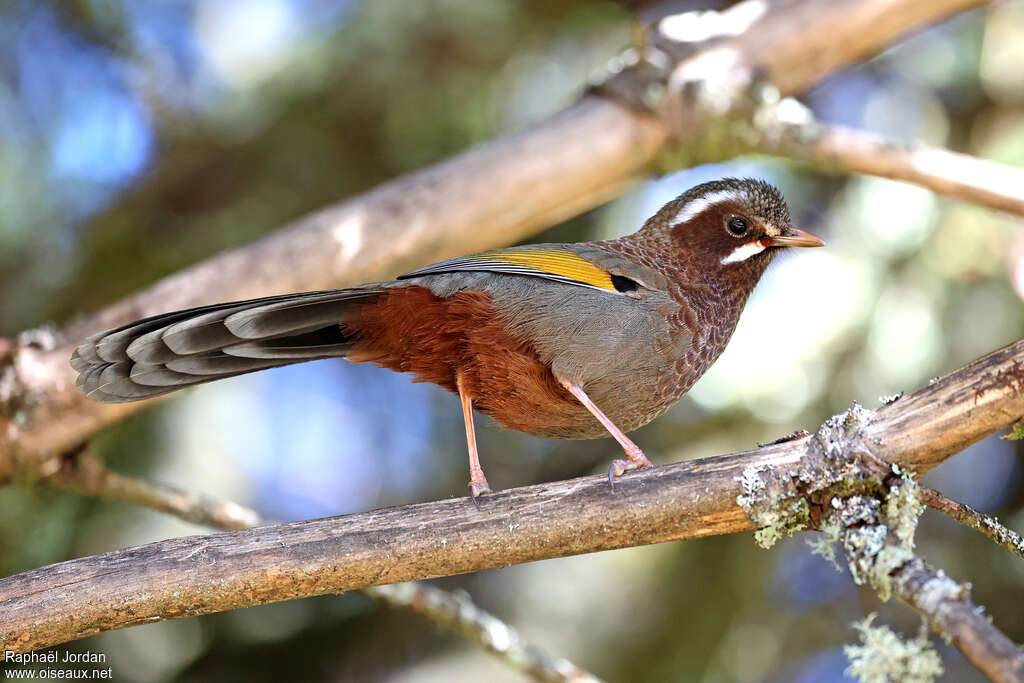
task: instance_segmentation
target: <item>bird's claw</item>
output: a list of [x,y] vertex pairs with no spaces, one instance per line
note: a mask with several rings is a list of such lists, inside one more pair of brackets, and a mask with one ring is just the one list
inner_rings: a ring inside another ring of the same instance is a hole
[[650,467],[654,465],[645,457],[643,462],[632,460],[619,459],[612,461],[608,471],[608,479],[611,490],[614,490],[614,479],[623,475],[625,472]]
[[468,486],[473,503],[479,510],[480,506],[478,497],[486,494],[490,494],[491,490],[485,478],[483,481],[470,481]]

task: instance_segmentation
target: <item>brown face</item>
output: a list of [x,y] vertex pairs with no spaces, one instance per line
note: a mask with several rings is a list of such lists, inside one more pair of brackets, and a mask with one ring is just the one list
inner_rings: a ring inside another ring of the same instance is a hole
[[791,225],[788,210],[781,196],[775,188],[761,181],[747,180],[726,180],[699,186],[688,192],[674,202],[675,214],[669,216],[672,237],[682,253],[699,262],[703,268],[715,272],[763,270],[780,247],[811,247],[824,245],[820,239]]

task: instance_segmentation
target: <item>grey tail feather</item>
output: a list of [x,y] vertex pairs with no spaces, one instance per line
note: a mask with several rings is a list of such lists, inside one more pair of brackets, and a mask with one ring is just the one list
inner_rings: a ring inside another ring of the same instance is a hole
[[352,317],[351,306],[372,301],[383,289],[363,288],[294,294],[218,304],[157,315],[93,335],[82,341],[71,357],[71,364],[79,373],[77,387],[92,399],[108,403],[137,401],[161,395],[189,386],[272,367],[331,357],[344,357],[352,347],[354,332],[342,322]]

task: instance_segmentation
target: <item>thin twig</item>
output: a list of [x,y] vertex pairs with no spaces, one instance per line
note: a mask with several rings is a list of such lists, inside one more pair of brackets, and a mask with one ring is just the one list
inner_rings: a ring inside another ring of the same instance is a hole
[[991,354],[891,404],[839,420],[842,429],[856,431],[856,440],[829,441],[817,436],[766,447],[752,452],[685,462],[631,473],[618,481],[612,494],[604,477],[597,476],[497,492],[486,497],[478,510],[467,497],[315,520],[205,536],[173,539],[52,565],[0,580],[0,648],[21,651],[41,648],[97,632],[155,621],[397,582],[457,574],[547,558],[717,534],[750,531],[754,525],[738,501],[753,478],[748,473],[772,470],[780,481],[791,481],[793,501],[800,500],[801,474],[812,464],[867,448],[875,460],[893,462],[921,474],[964,447],[1024,417],[1024,390],[1017,376],[1024,376],[1023,340]]
[[394,606],[411,610],[422,614],[443,629],[455,632],[478,644],[537,681],[556,683],[586,683],[600,680],[565,659],[553,657],[526,640],[514,629],[474,604],[465,592],[450,592],[412,582],[371,587],[363,591],[370,596]]
[[921,500],[928,506],[944,514],[966,526],[980,532],[994,542],[1006,548],[1024,560],[1024,538],[1001,523],[995,518],[949,498],[934,489],[921,486]]

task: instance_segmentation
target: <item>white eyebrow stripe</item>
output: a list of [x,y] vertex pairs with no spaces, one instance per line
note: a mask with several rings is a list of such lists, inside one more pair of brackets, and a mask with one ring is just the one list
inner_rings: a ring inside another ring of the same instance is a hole
[[738,191],[734,189],[727,189],[717,191],[705,196],[693,199],[686,203],[678,212],[673,222],[673,225],[684,223],[689,221],[715,204],[725,201],[741,202],[744,196]]
[[762,240],[756,240],[737,247],[727,256],[720,261],[723,265],[736,262],[743,261],[763,251],[766,247],[761,244]]

